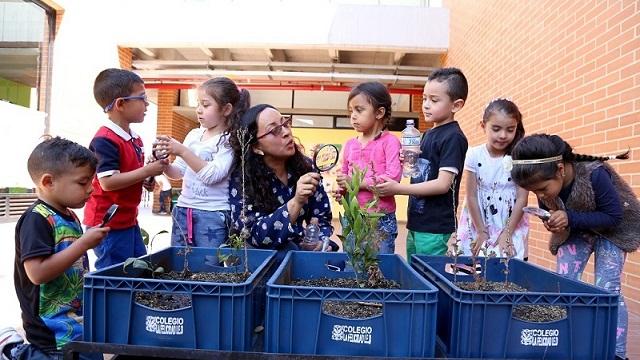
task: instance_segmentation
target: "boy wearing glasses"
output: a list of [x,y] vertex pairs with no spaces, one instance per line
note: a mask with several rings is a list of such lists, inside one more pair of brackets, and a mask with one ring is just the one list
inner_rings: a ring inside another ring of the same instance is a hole
[[[118,211],[109,223],[111,230],[101,244],[94,248],[97,258],[95,265],[97,270],[124,261],[128,258],[142,256],[146,251],[137,221],[138,206],[140,202],[144,180],[162,173],[166,168],[167,160],[158,160],[145,165],[142,139],[130,129],[130,124],[143,122],[148,104],[143,81],[139,76],[130,71],[112,68],[99,72],[94,84],[94,97],[109,119],[98,130],[90,144],[90,150],[94,152],[98,160],[97,171],[92,183],[94,190],[84,209],[84,224],[90,227],[99,226],[107,209],[113,204],[119,204]],[[152,192],[154,183],[144,184]]]

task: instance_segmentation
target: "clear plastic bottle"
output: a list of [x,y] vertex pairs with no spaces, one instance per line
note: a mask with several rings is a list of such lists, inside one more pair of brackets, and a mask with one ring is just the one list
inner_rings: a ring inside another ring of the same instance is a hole
[[414,120],[410,119],[406,121],[406,126],[402,133],[401,141],[402,147],[402,152],[404,156],[403,167],[403,177],[412,177],[418,175],[418,170],[416,164],[418,156],[420,153],[420,147],[421,133],[414,125]]
[[320,229],[318,223],[318,218],[312,217],[308,225],[306,226],[304,240],[303,238],[304,243],[310,246],[317,244],[320,240]]

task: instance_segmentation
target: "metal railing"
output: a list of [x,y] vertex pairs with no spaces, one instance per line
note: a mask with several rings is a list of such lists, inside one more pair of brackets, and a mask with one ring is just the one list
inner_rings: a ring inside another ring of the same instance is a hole
[[37,193],[0,193],[0,218],[4,218],[15,217],[20,216],[31,204],[37,200]]

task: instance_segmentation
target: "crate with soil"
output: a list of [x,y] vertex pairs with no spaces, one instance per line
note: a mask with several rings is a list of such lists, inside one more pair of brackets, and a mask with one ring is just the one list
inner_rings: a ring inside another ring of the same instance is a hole
[[396,255],[379,255],[379,268],[386,280],[376,280],[376,288],[367,280],[358,281],[354,271],[342,267],[347,260],[347,255],[342,253],[290,252],[267,284],[267,312],[265,346],[267,352],[294,354],[378,356],[393,357],[433,357],[435,347],[435,330],[437,289],[418,275],[403,259]]
[[261,344],[266,279],[275,271],[274,261],[275,251],[259,250],[216,249],[192,247],[172,247],[91,273],[85,277],[84,290],[84,340],[93,342],[237,351],[262,351]]
[[410,265],[438,288],[438,313],[437,326],[438,348],[449,357],[474,358],[571,359],[614,359],[618,303],[618,296],[604,290],[579,281],[570,280],[550,271],[517,259],[491,258],[479,260],[467,257],[421,256],[413,255]]

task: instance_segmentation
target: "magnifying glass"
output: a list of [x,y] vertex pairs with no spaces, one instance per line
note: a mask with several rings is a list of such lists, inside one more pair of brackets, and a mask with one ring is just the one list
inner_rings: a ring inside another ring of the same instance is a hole
[[336,146],[332,144],[324,144],[315,150],[313,158],[313,162],[314,166],[316,172],[325,172],[331,170],[337,164],[339,157],[339,152]]
[[543,209],[536,207],[524,207],[523,210],[525,213],[537,216],[538,217],[543,221],[548,221],[551,215],[550,212],[547,211]]
[[119,206],[116,204],[112,204],[108,209],[103,217],[102,221],[99,227],[104,227],[114,216]]

